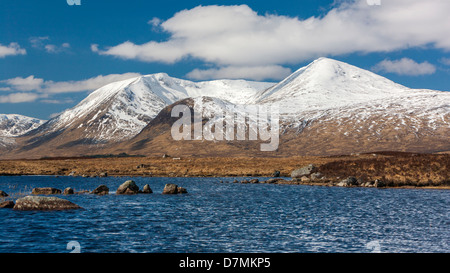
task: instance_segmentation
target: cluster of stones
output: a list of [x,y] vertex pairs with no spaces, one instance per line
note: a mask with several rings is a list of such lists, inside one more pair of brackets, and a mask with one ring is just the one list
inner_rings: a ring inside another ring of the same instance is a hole
[[262,181],[258,179],[246,179],[239,181],[235,179],[232,183],[251,184],[275,184],[298,185],[321,185],[343,187],[369,187],[382,188],[387,186],[386,183],[379,179],[372,181],[365,181],[361,178],[350,176],[344,179],[334,178],[327,178],[326,176],[319,172],[317,167],[312,164],[303,167],[292,171],[291,176],[291,180],[284,179],[279,177],[280,173],[278,171],[274,172],[273,178],[266,180]]
[[[56,195],[63,194],[67,195],[74,194],[89,193],[99,195],[105,195],[109,194],[109,188],[105,185],[100,185],[91,192],[87,191],[75,192],[71,187],[67,188],[63,191],[52,187],[34,188],[32,191],[32,195],[17,199],[15,203],[12,201],[8,201],[0,202],[0,208],[11,208],[15,210],[41,210],[45,211],[56,210],[81,209],[83,208],[67,200],[57,197],[41,196],[44,195]],[[148,184],[146,184],[141,191],[133,180],[129,180],[120,185],[116,192],[117,195],[149,194],[154,193]],[[174,184],[166,184],[162,194],[181,194],[188,193],[186,189]],[[0,198],[8,197],[8,195],[5,191],[0,191]]]

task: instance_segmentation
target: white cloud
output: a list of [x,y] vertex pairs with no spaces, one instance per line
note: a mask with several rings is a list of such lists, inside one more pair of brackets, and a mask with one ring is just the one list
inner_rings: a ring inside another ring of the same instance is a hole
[[30,37],[29,40],[33,48],[43,48],[45,45],[44,41],[48,41],[49,39],[49,37],[47,36],[43,36],[41,37]]
[[393,73],[401,75],[417,76],[420,75],[427,75],[435,73],[436,67],[428,62],[417,63],[417,62],[411,59],[407,58],[401,58],[403,59],[393,61],[389,60],[384,60],[379,63],[373,67],[373,71],[380,71],[388,73]]
[[222,67],[235,66],[241,67],[246,66],[255,67],[294,64],[321,56],[330,56],[358,52],[366,53],[375,52],[386,52],[408,48],[428,46],[441,49],[450,50],[450,42],[448,12],[450,8],[450,1],[436,0],[399,0],[383,1],[381,6],[369,6],[365,0],[339,2],[323,16],[305,19],[271,14],[260,15],[246,5],[232,6],[201,6],[188,10],[182,10],[166,21],[162,22],[152,19],[149,24],[157,25],[170,35],[170,39],[160,42],[154,40],[140,45],[127,41],[115,46],[99,49],[97,45],[91,49],[99,54],[151,62],[174,63],[187,58],[194,58],[217,66],[220,71]]
[[152,25],[154,27],[158,27],[161,23],[162,22],[161,19],[160,19],[156,17],[152,18],[152,19],[148,21],[148,24]]
[[91,51],[96,53],[99,52],[98,45],[99,44],[92,44],[91,47]]
[[249,67],[245,66],[239,67],[230,66],[217,69],[216,68],[208,69],[204,70],[196,69],[187,74],[188,78],[196,80],[204,80],[221,78],[222,79],[248,79],[257,80],[257,81],[266,79],[281,80],[290,75],[292,71],[288,68],[276,65],[269,66],[263,66]]
[[26,78],[18,77],[10,79],[0,81],[0,82],[10,86],[9,88],[18,91],[26,91],[39,90],[44,82],[44,80],[42,79],[36,78],[32,75]]
[[47,36],[44,36],[40,37],[33,37],[29,38],[29,40],[33,48],[45,50],[48,53],[60,53],[66,51],[70,48],[70,44],[66,42],[61,44],[60,46],[53,44],[48,43],[51,39]]
[[35,93],[13,93],[11,94],[0,96],[0,103],[15,103],[32,102],[36,100],[40,97],[40,95]]
[[439,60],[442,64],[449,66],[450,66],[450,58],[446,58],[444,57]]
[[[61,81],[57,82],[53,81],[47,81],[40,78],[36,78],[32,75],[25,78],[19,77],[0,81],[0,83],[7,85],[6,87],[2,87],[0,90],[12,92],[11,94],[0,96],[0,103],[17,103],[34,101],[41,98],[48,98],[50,95],[60,93],[68,93],[88,91],[92,91],[110,83],[140,76],[140,73],[125,73],[123,74],[118,74],[102,75],[79,81]],[[60,100],[48,99],[42,101],[46,103],[69,103],[69,100]]]
[[7,56],[21,55],[25,55],[26,54],[26,50],[21,48],[18,43],[11,43],[7,46],[3,46],[5,45],[0,44],[0,58],[3,58]]

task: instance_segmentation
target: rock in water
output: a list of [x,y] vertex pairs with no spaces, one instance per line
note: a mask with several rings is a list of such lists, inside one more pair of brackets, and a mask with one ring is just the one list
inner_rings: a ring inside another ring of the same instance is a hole
[[100,195],[105,195],[109,194],[109,188],[105,185],[101,185],[99,186],[90,193]]
[[32,190],[32,194],[39,195],[47,195],[56,194],[60,194],[62,193],[61,190],[54,188],[49,187],[46,187],[42,188],[35,188]]
[[164,190],[163,189],[163,194],[180,194],[187,193],[187,190],[184,188],[176,186],[178,185],[172,184],[166,184]]
[[166,184],[163,191],[163,194],[177,194],[177,190],[178,186],[174,184]]
[[74,190],[71,188],[69,187],[65,189],[63,193],[63,194],[67,195],[74,194]]
[[20,198],[16,200],[16,203],[13,208],[15,210],[40,210],[44,211],[61,210],[77,209],[81,209],[81,207],[67,200],[55,197],[31,196],[25,196],[27,197]]
[[316,168],[313,164],[309,164],[308,166],[303,167],[299,169],[294,170],[291,174],[291,177],[294,178],[300,178],[303,176],[307,176],[314,172],[316,169]]
[[15,204],[14,203],[13,201],[6,201],[1,203],[0,204],[0,208],[13,208]]
[[149,185],[147,184],[145,185],[144,186],[142,192],[143,193],[148,194],[153,193],[153,192]]
[[271,175],[274,177],[280,177],[280,173],[281,175],[280,171],[273,171],[275,172]]
[[5,192],[0,190],[0,197],[6,197],[9,195]]
[[139,188],[133,180],[129,180],[120,185],[116,192],[116,194],[138,194],[139,192]]

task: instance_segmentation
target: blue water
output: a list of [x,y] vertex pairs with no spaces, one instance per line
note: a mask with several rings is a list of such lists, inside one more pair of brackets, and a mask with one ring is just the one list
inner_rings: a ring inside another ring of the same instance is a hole
[[[10,209],[0,209],[0,252],[53,253],[68,253],[67,245],[71,241],[79,242],[80,252],[158,252],[186,253],[223,252],[245,253],[252,252],[276,253],[337,252],[450,252],[450,218],[450,192],[445,190],[405,189],[338,188],[284,185],[220,183],[220,180],[231,182],[235,178],[132,178],[141,188],[146,184],[150,185],[154,193],[149,195],[120,196],[113,194],[118,186],[129,178],[90,178],[33,176],[29,177],[0,177],[0,189],[13,196],[30,194],[33,187],[55,187],[61,189],[72,186],[76,191],[91,190],[104,183],[111,189],[108,196],[96,196],[90,194],[59,196],[82,206],[83,210],[40,212],[15,211]],[[189,193],[185,195],[161,195],[165,183],[174,183],[186,188]]]

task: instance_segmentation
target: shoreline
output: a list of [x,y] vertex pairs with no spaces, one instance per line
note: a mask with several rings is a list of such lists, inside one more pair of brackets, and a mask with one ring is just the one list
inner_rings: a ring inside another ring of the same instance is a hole
[[[186,176],[182,177],[176,176],[156,176],[120,175],[115,176],[110,176],[108,177],[121,178],[137,178],[135,177],[142,178],[250,178],[255,179],[266,178],[267,180],[276,179],[284,179],[285,182],[281,183],[268,183],[263,180],[257,183],[245,182],[247,183],[239,182],[225,182],[221,179],[219,183],[230,184],[266,184],[279,185],[306,186],[323,187],[346,188],[365,188],[388,189],[419,189],[442,190],[450,190],[450,186],[445,185],[437,186],[415,186],[411,185],[393,186],[374,187],[354,186],[339,186],[335,184],[328,182],[303,183],[299,181],[287,180],[291,177],[279,177],[277,178],[260,176],[262,177],[244,177],[230,176],[226,177],[222,176]],[[0,177],[16,176],[33,177],[62,177],[95,178],[101,178],[99,177],[89,177],[75,176],[45,175],[0,175]],[[100,177],[103,178],[108,178],[106,177]]]
[[[331,157],[319,157],[319,156],[275,158],[241,157],[232,158],[214,157],[191,157],[173,158],[169,156],[159,157],[90,158],[72,158],[9,160],[0,160],[0,176],[67,176],[90,177],[206,177],[229,178],[245,177],[268,178],[281,177],[285,178],[285,183],[316,186],[334,186],[352,177],[355,181],[349,182],[348,186],[353,187],[359,184],[363,185],[377,181],[383,182],[383,188],[450,189],[450,154],[375,153],[371,154],[346,155]],[[294,181],[289,181],[292,171],[308,165],[314,165],[317,176],[306,175],[297,177]]]

